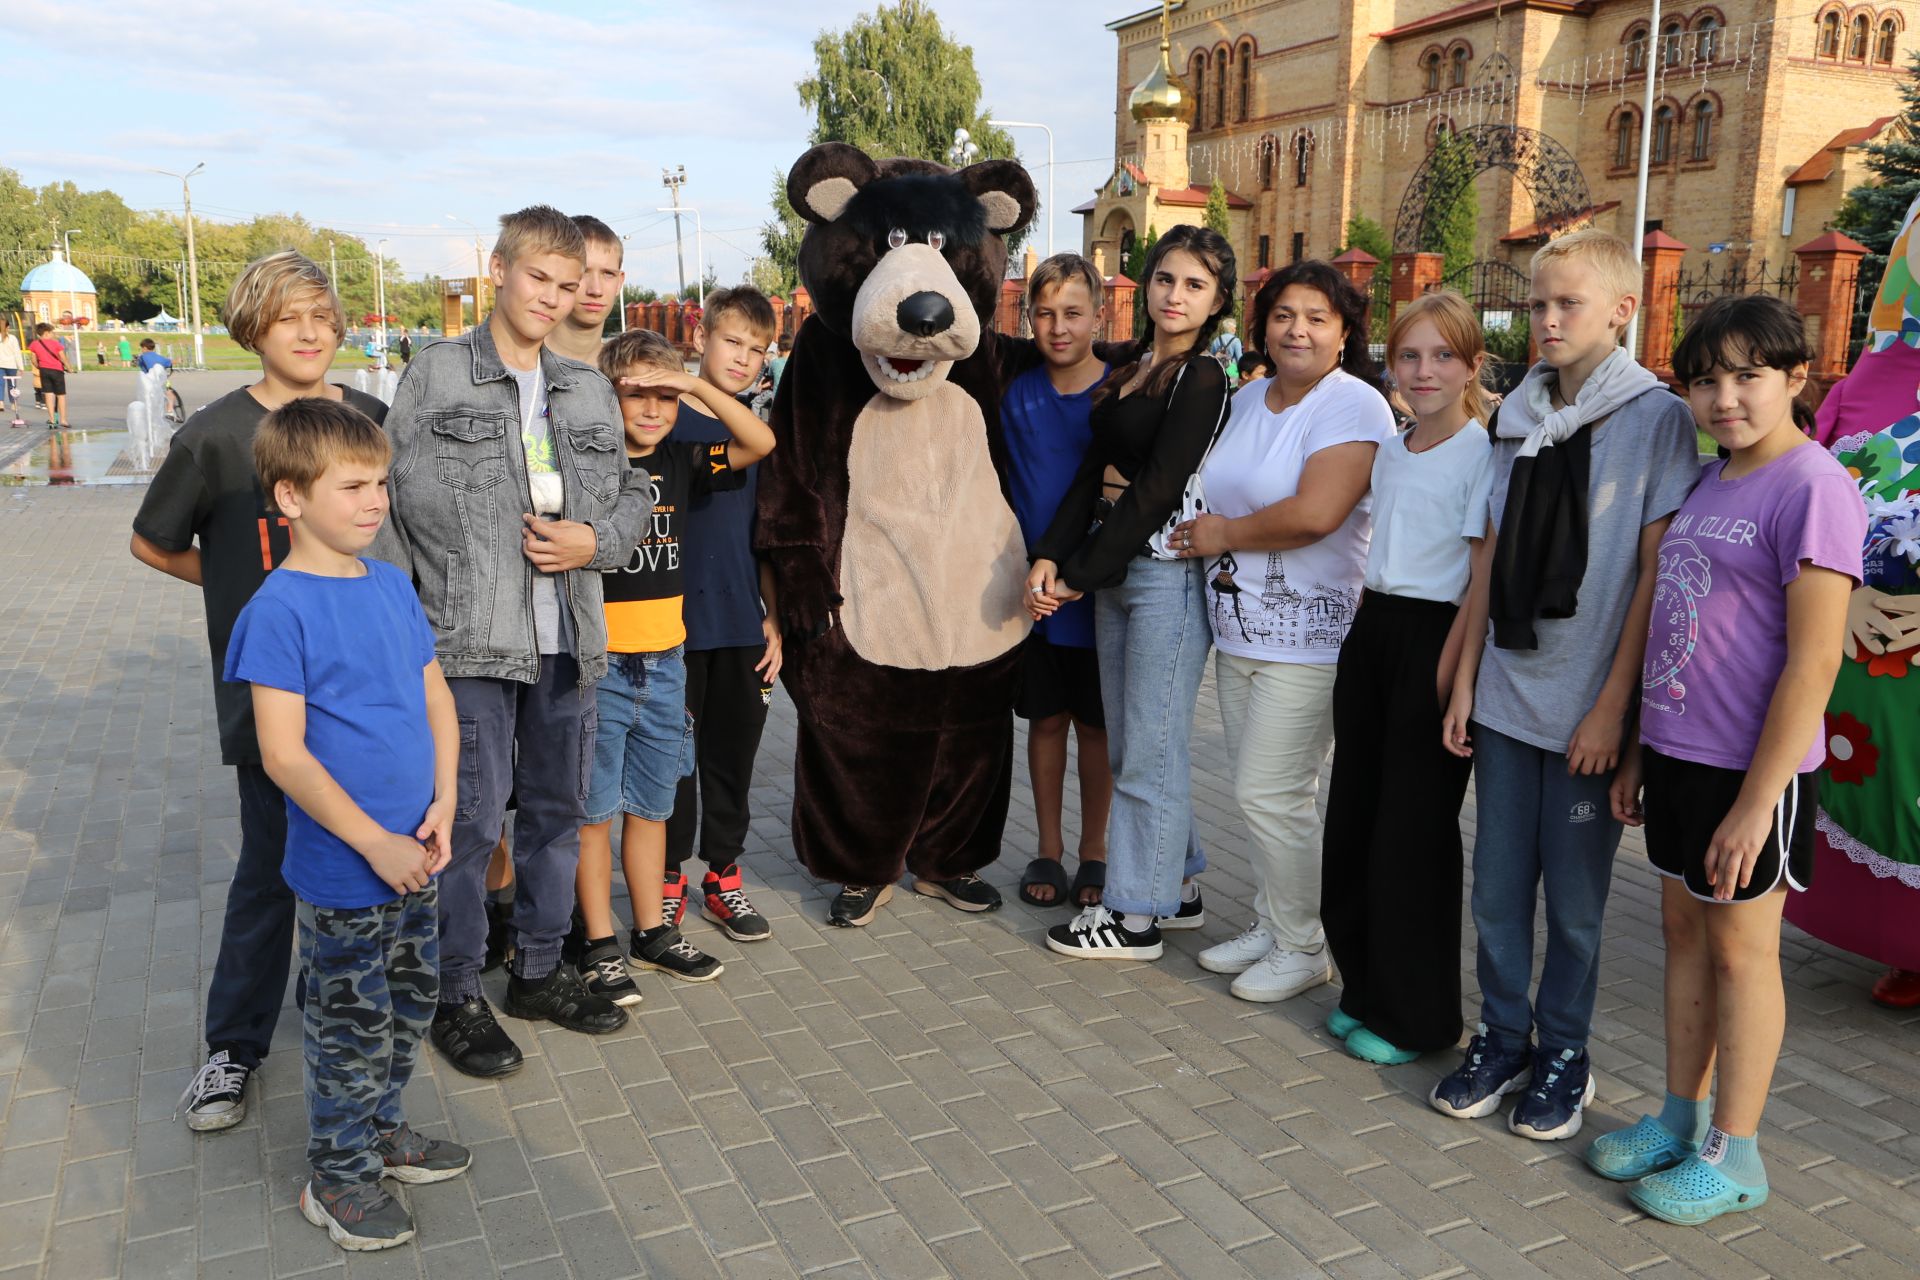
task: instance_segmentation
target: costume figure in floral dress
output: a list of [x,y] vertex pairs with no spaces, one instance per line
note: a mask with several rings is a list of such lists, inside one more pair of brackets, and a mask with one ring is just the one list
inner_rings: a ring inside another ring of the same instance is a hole
[[1834,386],[1818,412],[1816,435],[1855,476],[1870,515],[1863,586],[1855,591],[1849,610],[1849,652],[1835,684],[1826,719],[1828,766],[1822,779],[1814,888],[1790,897],[1785,914],[1791,922],[1824,941],[1892,966],[1874,987],[1874,1000],[1899,1008],[1920,1007],[1920,669],[1920,486],[1920,234],[1913,229],[1920,199],[1907,213],[1872,311],[1870,342],[1847,377]]

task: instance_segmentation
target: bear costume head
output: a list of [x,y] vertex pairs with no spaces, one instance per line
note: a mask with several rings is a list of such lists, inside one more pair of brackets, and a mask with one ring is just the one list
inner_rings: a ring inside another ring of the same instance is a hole
[[954,363],[973,354],[993,319],[1007,260],[1006,237],[1027,225],[1037,208],[1034,187],[1024,168],[1012,160],[986,160],[957,171],[929,161],[902,158],[876,161],[855,146],[831,141],[811,148],[795,163],[788,177],[788,199],[810,224],[801,245],[797,269],[822,323],[858,348],[866,372],[879,392],[902,401],[924,398],[948,377]]

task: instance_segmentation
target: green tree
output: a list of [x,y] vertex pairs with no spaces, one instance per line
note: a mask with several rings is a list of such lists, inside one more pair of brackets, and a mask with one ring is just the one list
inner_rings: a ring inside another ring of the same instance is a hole
[[[1011,136],[991,124],[989,113],[980,106],[981,87],[971,47],[948,36],[926,0],[895,0],[857,17],[844,32],[821,31],[814,43],[815,71],[796,85],[802,105],[815,115],[808,143],[847,142],[877,157],[913,157],[945,163],[957,129],[965,128],[985,157],[1011,157],[1016,154]],[[772,195],[773,216],[761,229],[762,246],[787,292],[798,282],[797,258],[806,223],[787,201],[785,173],[775,173]]]
[[1472,145],[1449,130],[1441,130],[1431,155],[1432,166],[1428,210],[1419,249],[1443,255],[1443,275],[1451,275],[1454,271],[1470,266],[1475,258],[1475,238],[1478,216],[1477,196],[1473,184],[1475,173]]
[[1346,243],[1342,251],[1360,249],[1384,263],[1390,261],[1393,252],[1391,236],[1381,224],[1362,214],[1355,214],[1349,221],[1346,230]]
[[1211,186],[1203,215],[1203,226],[1225,237],[1229,236],[1229,213],[1226,190],[1220,179],[1216,176]]
[[1147,283],[1144,279],[1145,264],[1157,243],[1157,229],[1150,223],[1145,238],[1136,240],[1133,251],[1128,260],[1126,273],[1137,285],[1134,302],[1133,334],[1135,338],[1144,337],[1148,330],[1147,301]]

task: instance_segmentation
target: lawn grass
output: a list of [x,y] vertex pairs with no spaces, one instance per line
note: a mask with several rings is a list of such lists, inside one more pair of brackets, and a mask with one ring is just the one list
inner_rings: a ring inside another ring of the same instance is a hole
[[[258,357],[248,352],[229,336],[209,335],[202,338],[206,369],[212,370],[253,370],[259,367]],[[145,337],[152,337],[160,353],[173,359],[177,368],[185,369],[191,366],[193,355],[193,337],[186,333],[142,333],[129,331],[126,335],[132,343],[137,360],[140,340]],[[111,331],[99,334],[82,334],[81,345],[86,371],[101,368],[95,356],[95,344],[103,342],[109,369],[120,368],[116,351],[120,333]],[[368,361],[360,348],[343,345],[330,366],[335,369],[352,369],[368,367]]]

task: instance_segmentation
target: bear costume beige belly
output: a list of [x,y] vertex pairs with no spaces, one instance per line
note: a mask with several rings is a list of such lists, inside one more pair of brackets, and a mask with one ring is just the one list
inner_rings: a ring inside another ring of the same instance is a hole
[[790,639],[782,679],[798,711],[792,838],[803,864],[823,880],[859,886],[890,884],[905,870],[934,881],[974,872],[997,859],[1011,791],[1013,702],[1019,649],[1029,625],[1024,609],[1026,551],[1007,496],[991,316],[1006,263],[1005,236],[1032,218],[1035,193],[1024,170],[1011,161],[987,161],[958,172],[922,160],[873,160],[852,146],[830,142],[806,152],[789,174],[789,197],[809,223],[798,266],[816,308],[796,337],[771,417],[779,446],[762,466],[755,546],[773,568],[781,626]]

